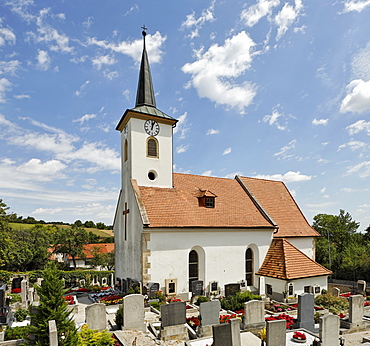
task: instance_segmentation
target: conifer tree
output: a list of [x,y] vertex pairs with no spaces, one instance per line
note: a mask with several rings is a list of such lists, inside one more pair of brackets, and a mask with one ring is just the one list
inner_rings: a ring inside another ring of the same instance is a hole
[[43,280],[40,287],[35,287],[40,297],[40,304],[37,308],[36,314],[32,315],[32,325],[30,331],[31,337],[27,340],[27,345],[48,346],[49,344],[49,327],[48,322],[51,320],[55,320],[58,333],[58,342],[60,346],[72,346],[78,344],[78,338],[75,323],[71,317],[71,312],[67,308],[67,303],[63,297],[64,291],[60,273],[57,269],[55,263],[51,263],[45,270]]

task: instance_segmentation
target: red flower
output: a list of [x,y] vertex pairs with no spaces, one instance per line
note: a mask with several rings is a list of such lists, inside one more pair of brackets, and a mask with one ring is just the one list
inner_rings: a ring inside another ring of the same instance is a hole
[[306,335],[304,333],[300,332],[296,332],[293,334],[293,338],[295,339],[302,340],[306,340]]
[[11,293],[21,293],[21,288],[15,288],[13,289],[12,289]]

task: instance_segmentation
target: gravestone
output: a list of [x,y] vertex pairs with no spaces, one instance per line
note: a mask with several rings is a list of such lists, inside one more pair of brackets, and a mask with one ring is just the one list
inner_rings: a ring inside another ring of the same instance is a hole
[[310,293],[304,293],[298,296],[298,314],[297,327],[299,328],[303,328],[313,332],[315,331],[314,324],[314,295]]
[[106,316],[106,309],[105,304],[101,303],[96,303],[86,306],[85,313],[85,320],[90,329],[101,331],[106,329],[107,327]]
[[265,278],[266,277],[262,276],[259,279],[259,295],[263,297],[266,295]]
[[34,301],[34,293],[35,289],[36,288],[32,287],[30,288],[29,288],[28,292],[29,304],[32,305]]
[[24,279],[20,277],[21,278],[13,278],[12,283],[12,292],[15,289],[21,289],[21,281]]
[[140,294],[132,294],[124,297],[122,302],[123,312],[123,319],[122,330],[138,330],[146,333],[146,325],[144,321],[145,316],[144,305],[144,297]]
[[25,309],[29,308],[28,307],[28,281],[25,279],[24,278],[21,282],[21,291],[22,307]]
[[6,299],[5,300],[6,292],[6,285],[4,284],[0,286],[0,308],[5,307]]
[[195,280],[191,282],[191,286],[192,296],[204,295],[203,294],[203,281],[199,280]]
[[238,283],[230,283],[232,284],[227,284],[223,287],[225,287],[225,295],[226,297],[231,296],[237,295],[235,294],[240,291],[240,284]]
[[320,325],[319,330],[319,336],[321,340],[321,346],[338,346],[339,344],[339,336],[340,320],[339,316],[331,314],[327,314],[321,317],[320,316],[319,325]]
[[351,330],[351,332],[357,332],[364,331],[366,328],[365,322],[363,321],[364,311],[364,297],[361,295],[354,295],[349,297],[349,316],[348,320],[344,319],[341,319],[340,324],[341,328],[346,328]]
[[357,287],[358,293],[363,294],[366,292],[366,281],[362,280],[358,280],[357,285]]
[[184,302],[176,302],[172,303],[163,305],[160,305],[161,319],[161,323],[162,327],[172,326],[176,325],[185,324],[186,322],[186,303]]
[[52,346],[58,346],[58,333],[56,324],[55,320],[50,320],[52,321],[48,321],[49,331],[49,345]]
[[200,303],[200,322],[199,333],[201,337],[210,336],[212,335],[212,325],[215,325],[220,323],[219,319],[220,313],[221,305],[219,300],[214,300],[212,301]]
[[339,297],[340,295],[340,289],[336,287],[334,287],[333,290],[333,294],[335,297]]
[[210,291],[213,292],[217,292],[218,290],[218,282],[216,281],[212,282],[210,284]]
[[282,346],[286,345],[286,321],[284,320],[275,320],[273,321],[266,321],[266,346]]
[[215,325],[212,326],[213,334],[213,346],[241,346],[240,328],[240,324],[239,319],[235,318],[230,320],[230,323],[227,323]]
[[160,284],[156,282],[149,282],[148,285],[148,293],[147,293],[149,297],[149,298],[153,298],[155,296],[155,292],[158,292],[160,289]]
[[244,303],[244,323],[243,327],[245,331],[250,331],[256,333],[265,327],[265,319],[264,302],[260,300],[252,300]]

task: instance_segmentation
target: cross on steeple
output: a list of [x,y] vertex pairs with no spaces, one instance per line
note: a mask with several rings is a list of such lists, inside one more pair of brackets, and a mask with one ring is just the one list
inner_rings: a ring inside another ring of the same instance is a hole
[[127,240],[127,215],[130,211],[127,207],[127,202],[125,202],[125,210],[123,211],[124,221],[124,228],[125,236],[125,240]]

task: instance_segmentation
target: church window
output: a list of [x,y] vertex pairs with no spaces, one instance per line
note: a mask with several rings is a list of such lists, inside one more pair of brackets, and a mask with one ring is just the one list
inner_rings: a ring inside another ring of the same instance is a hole
[[128,158],[128,142],[129,141],[125,140],[124,145],[124,151],[123,149],[124,153],[124,162],[126,162]]
[[294,296],[294,287],[292,283],[291,282],[288,286],[288,296],[290,297]]
[[304,293],[311,293],[311,286],[304,286]]
[[254,267],[253,258],[253,252],[251,248],[249,248],[246,250],[245,257],[245,277],[248,286],[253,286],[253,265]]
[[189,291],[191,291],[192,282],[198,280],[199,274],[199,259],[198,254],[195,250],[191,250],[189,254]]
[[266,292],[268,295],[272,295],[272,291],[273,293],[272,289],[272,285],[268,284],[266,284]]
[[148,174],[148,179],[152,181],[154,181],[156,179],[157,175],[155,171],[149,171]]
[[147,140],[147,156],[149,157],[153,157],[157,158],[159,157],[158,152],[158,141],[157,139],[153,137],[149,137]]

